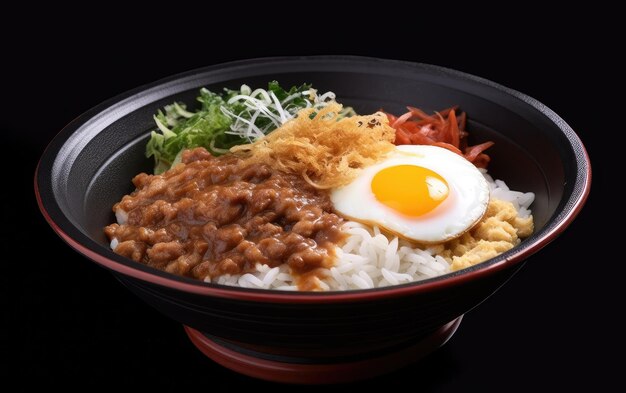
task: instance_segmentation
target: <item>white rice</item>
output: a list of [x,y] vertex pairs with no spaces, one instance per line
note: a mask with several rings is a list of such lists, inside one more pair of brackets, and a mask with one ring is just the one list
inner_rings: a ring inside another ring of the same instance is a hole
[[[450,272],[450,264],[441,256],[436,254],[433,248],[417,248],[397,237],[383,234],[378,227],[371,227],[351,221],[344,224],[343,230],[349,235],[343,245],[336,248],[336,265],[326,271],[326,278],[318,282],[321,290],[337,290],[364,289],[402,284],[434,277]],[[222,276],[209,281],[220,284],[253,288],[288,290],[298,290],[286,264],[271,269],[266,265],[257,264],[255,272],[237,276]],[[484,169],[480,169],[489,184],[491,198],[512,202],[521,217],[528,217],[531,213],[529,207],[534,200],[534,194],[510,190],[504,181],[493,179]]]
[[[450,264],[441,256],[436,254],[434,248],[418,248],[395,236],[383,234],[377,226],[371,227],[352,221],[344,223],[343,229],[348,235],[344,244],[336,249],[336,258],[335,265],[329,269],[324,269],[326,278],[317,281],[319,289],[324,291],[335,290],[366,289],[408,283],[438,276],[450,272]],[[299,290],[286,264],[272,268],[266,265],[256,264],[254,272],[238,275],[225,275],[211,279],[208,278],[204,281],[225,285],[251,288],[293,291]],[[535,194],[510,190],[504,181],[493,179],[484,169],[480,169],[489,184],[491,198],[512,202],[521,217],[528,217],[531,213],[529,207],[534,200]],[[120,225],[126,219],[126,215],[116,213]],[[111,244],[112,249],[118,243],[114,238]]]

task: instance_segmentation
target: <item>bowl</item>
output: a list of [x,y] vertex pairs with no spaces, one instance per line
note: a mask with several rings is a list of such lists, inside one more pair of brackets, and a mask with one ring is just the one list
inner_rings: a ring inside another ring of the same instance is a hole
[[[35,174],[35,190],[40,210],[55,232],[75,250],[112,272],[121,283],[153,307],[183,324],[192,342],[210,358],[231,369],[258,378],[291,383],[323,383],[342,382],[375,376],[413,362],[443,345],[457,329],[463,315],[496,291],[534,254],[560,234],[570,224],[584,204],[590,188],[591,168],[584,146],[569,126],[549,108],[527,96],[484,79],[436,66],[370,58],[332,57],[269,58],[234,62],[191,71],[132,90],[95,107],[73,121],[56,136],[44,152]],[[513,249],[480,265],[420,282],[378,289],[323,293],[297,293],[227,287],[176,276],[128,260],[111,251],[102,228],[115,220],[110,207],[132,188],[130,180],[139,172],[150,171],[153,163],[143,155],[149,132],[154,128],[153,113],[176,99],[193,107],[198,89],[205,86],[211,89],[238,88],[242,83],[261,87],[273,79],[287,86],[309,82],[319,89],[334,91],[342,102],[363,114],[381,109],[402,114],[406,104],[432,110],[458,105],[470,116],[469,128],[475,140],[493,140],[491,174],[505,180],[514,189],[534,192],[537,198],[532,206],[536,232]]]

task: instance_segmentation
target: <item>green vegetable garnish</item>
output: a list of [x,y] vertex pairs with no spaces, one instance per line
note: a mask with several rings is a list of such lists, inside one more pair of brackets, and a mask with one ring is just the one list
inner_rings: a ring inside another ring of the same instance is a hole
[[[200,89],[200,95],[197,99],[202,105],[196,112],[189,112],[184,103],[174,103],[165,107],[163,111],[159,110],[154,119],[158,129],[151,132],[151,138],[146,147],[146,156],[155,158],[154,174],[159,174],[167,170],[180,160],[180,154],[185,148],[204,147],[214,155],[225,154],[232,146],[252,142],[272,131],[294,117],[299,110],[312,107],[319,108],[326,106],[328,102],[335,99],[334,93],[328,92],[320,95],[309,85],[295,86],[287,91],[274,81],[269,83],[267,90],[257,89],[253,91],[246,85],[242,85],[239,91],[226,89],[222,94],[214,93],[204,88]],[[354,115],[353,108],[344,108],[340,117]]]

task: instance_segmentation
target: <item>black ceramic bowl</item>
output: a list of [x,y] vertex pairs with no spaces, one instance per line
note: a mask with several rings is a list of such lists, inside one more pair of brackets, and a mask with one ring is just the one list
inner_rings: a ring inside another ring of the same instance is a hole
[[[461,316],[489,296],[521,267],[522,263],[561,233],[581,210],[590,188],[590,165],[585,149],[572,129],[552,111],[534,99],[481,78],[429,65],[356,57],[268,58],[237,62],[191,71],[133,90],[97,106],[72,122],[56,136],[42,156],[36,175],[35,184],[39,207],[51,226],[72,248],[111,271],[124,285],[154,307],[187,326],[187,333],[200,350],[225,366],[256,377],[289,382],[336,382],[376,375],[408,363],[442,345],[454,333]],[[381,108],[401,114],[406,104],[432,110],[458,105],[469,114],[472,137],[477,141],[492,140],[497,143],[489,152],[493,160],[489,171],[515,189],[534,192],[537,197],[532,207],[536,228],[535,233],[512,250],[477,266],[421,282],[381,289],[326,293],[292,293],[224,287],[171,275],[128,260],[110,251],[102,229],[114,220],[110,207],[132,189],[131,178],[139,172],[151,170],[152,163],[142,154],[150,130],[154,128],[152,116],[158,109],[175,100],[194,105],[198,88],[237,88],[243,83],[260,87],[275,79],[287,86],[307,82],[322,90],[333,90],[343,103],[353,106],[359,113],[370,113]]]

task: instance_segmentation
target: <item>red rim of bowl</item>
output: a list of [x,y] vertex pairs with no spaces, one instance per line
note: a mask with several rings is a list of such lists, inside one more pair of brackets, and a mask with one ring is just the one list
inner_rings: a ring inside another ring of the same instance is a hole
[[[40,159],[35,172],[34,185],[37,203],[45,219],[56,233],[74,249],[91,260],[118,273],[151,283],[189,293],[248,301],[280,303],[318,303],[364,301],[375,299],[390,298],[437,290],[490,275],[524,260],[538,251],[552,241],[566,229],[576,217],[584,205],[590,192],[591,180],[591,167],[588,154],[580,138],[573,131],[568,135],[571,142],[577,145],[582,153],[585,171],[577,199],[571,202],[571,208],[548,230],[531,242],[525,241],[523,248],[516,247],[509,252],[507,257],[494,263],[485,262],[457,272],[453,275],[446,275],[423,281],[397,286],[350,291],[337,291],[324,293],[314,292],[285,292],[269,290],[231,287],[205,283],[201,281],[187,282],[175,275],[158,275],[149,271],[144,271],[123,264],[98,253],[83,245],[68,234],[54,221],[45,207],[39,188],[38,179],[41,163]],[[568,128],[564,121],[551,110],[531,97],[482,78],[441,67],[407,62],[348,56],[331,56],[324,59],[363,60],[371,60],[432,68],[453,76],[458,76],[489,85],[521,99],[553,120],[558,120]],[[233,65],[268,61],[289,60],[289,58],[266,58],[225,63],[217,66],[224,68]],[[111,101],[117,101],[117,97],[94,108],[99,109]],[[162,81],[176,79],[179,74]],[[158,85],[161,81],[157,81],[148,86]],[[180,75],[191,74],[200,70],[196,70]],[[48,153],[51,142],[43,153]],[[322,58],[318,56],[313,56],[309,59]],[[132,91],[142,90],[144,86]],[[562,131],[564,126],[559,125]]]

